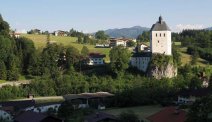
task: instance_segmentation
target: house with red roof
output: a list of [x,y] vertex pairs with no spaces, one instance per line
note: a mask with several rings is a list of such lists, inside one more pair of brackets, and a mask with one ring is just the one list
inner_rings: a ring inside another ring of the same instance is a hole
[[167,107],[157,113],[154,114],[146,118],[151,122],[185,122],[186,118],[186,113],[185,111],[175,107]]

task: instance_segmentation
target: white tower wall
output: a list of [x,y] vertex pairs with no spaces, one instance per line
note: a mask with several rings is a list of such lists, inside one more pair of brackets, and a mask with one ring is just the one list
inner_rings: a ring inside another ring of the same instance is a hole
[[172,55],[172,50],[171,35],[171,31],[167,31],[169,30],[165,31],[153,31],[151,32],[150,43],[150,48],[152,53],[156,53],[168,55]]

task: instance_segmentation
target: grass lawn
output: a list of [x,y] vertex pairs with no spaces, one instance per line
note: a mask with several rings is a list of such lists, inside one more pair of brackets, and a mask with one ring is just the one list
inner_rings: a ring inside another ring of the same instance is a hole
[[151,106],[141,106],[137,107],[121,108],[115,108],[107,109],[102,112],[104,112],[117,116],[121,113],[123,112],[132,111],[136,114],[137,114],[140,119],[142,119],[147,118],[147,117],[156,113],[160,111],[161,109],[162,111],[162,107],[158,105],[155,105]]
[[[46,97],[35,97],[32,99],[36,101],[34,102],[37,104],[49,103],[58,102],[63,102],[64,100],[65,99],[61,96],[50,96]],[[18,99],[14,99],[10,101],[19,101],[28,100],[32,100],[28,98],[20,98]]]
[[[181,59],[182,65],[189,64],[191,61],[191,55],[187,54],[186,52],[187,48],[185,47],[181,48],[180,49]],[[201,58],[199,58],[197,64],[195,65],[200,66],[208,66],[207,63],[207,61]]]
[[[51,42],[55,42],[55,43],[64,45],[65,47],[72,46],[76,48],[80,51],[81,51],[81,50],[84,45],[82,44],[80,44],[76,43],[77,39],[76,37],[70,37],[54,36],[50,36],[50,38]],[[47,37],[46,35],[42,35],[26,34],[22,34],[21,36],[31,39],[34,42],[36,49],[41,49],[45,47],[47,42],[46,43]],[[87,44],[84,46],[87,46],[91,53],[92,52],[96,52],[101,53],[106,55],[106,58],[105,59],[107,63],[109,60],[109,54],[110,48],[96,48],[94,47],[96,46]]]
[[2,80],[0,80],[0,84],[3,83],[4,83],[8,81]]

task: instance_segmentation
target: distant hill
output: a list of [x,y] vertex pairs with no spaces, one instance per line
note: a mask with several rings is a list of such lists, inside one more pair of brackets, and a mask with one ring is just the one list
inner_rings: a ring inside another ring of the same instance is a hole
[[133,26],[135,27],[127,28],[115,29],[111,29],[105,30],[105,33],[109,35],[111,37],[119,38],[119,37],[134,38],[138,38],[136,37],[144,32],[142,31],[149,31],[150,29],[150,28],[138,26]]
[[206,28],[205,30],[212,30],[212,27],[208,27],[210,28]]

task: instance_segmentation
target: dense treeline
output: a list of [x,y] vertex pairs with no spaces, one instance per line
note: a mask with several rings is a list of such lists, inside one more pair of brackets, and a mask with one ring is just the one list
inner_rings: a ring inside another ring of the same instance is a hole
[[0,100],[4,100],[16,98],[21,97],[26,97],[29,93],[38,96],[44,96],[61,95],[73,93],[92,92],[106,91],[108,92],[115,93],[116,97],[110,102],[110,105],[115,106],[129,106],[150,104],[157,103],[164,104],[162,103],[173,99],[175,93],[182,89],[186,89],[190,88],[194,89],[202,87],[202,81],[197,77],[200,72],[206,72],[206,76],[209,78],[212,72],[210,68],[191,67],[191,65],[187,65],[179,69],[179,73],[177,77],[172,79],[164,79],[158,80],[151,78],[144,77],[136,73],[126,72],[120,77],[114,77],[111,75],[97,75],[94,73],[88,75],[78,72],[73,69],[66,73],[62,75],[61,73],[56,76],[58,77],[53,77],[49,75],[45,75],[35,78],[30,85],[22,87],[18,87],[6,86],[0,89]]

